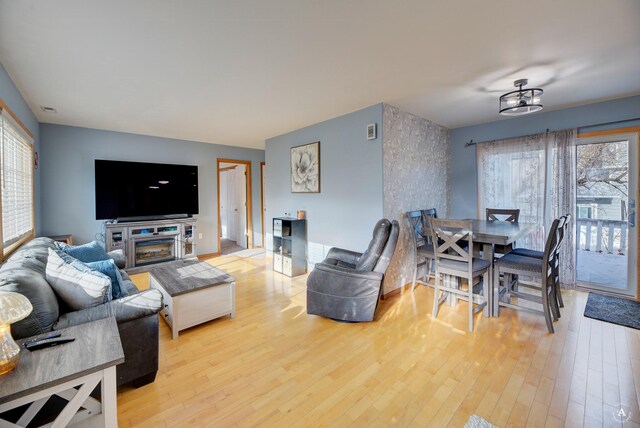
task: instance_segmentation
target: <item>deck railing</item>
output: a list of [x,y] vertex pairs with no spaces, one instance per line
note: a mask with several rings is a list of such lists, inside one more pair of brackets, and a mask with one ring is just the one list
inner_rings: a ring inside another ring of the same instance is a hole
[[627,221],[615,220],[591,219],[579,218],[576,222],[578,242],[578,250],[582,250],[600,252],[605,252],[610,254],[625,255],[627,250]]

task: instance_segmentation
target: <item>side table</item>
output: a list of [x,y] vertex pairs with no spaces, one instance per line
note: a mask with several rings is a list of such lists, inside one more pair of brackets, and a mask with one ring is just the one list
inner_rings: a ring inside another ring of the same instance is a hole
[[46,236],[56,241],[64,243],[68,245],[73,245],[73,239],[72,234],[65,234],[61,235],[58,235]]
[[[108,318],[60,330],[63,337],[74,337],[75,341],[53,347],[30,352],[21,345],[27,338],[17,342],[22,348],[18,365],[13,371],[0,377],[0,414],[29,403],[16,424],[0,419],[0,426],[25,427],[32,421],[51,396],[56,395],[69,401],[50,426],[56,428],[78,423],[78,426],[92,426],[117,427],[116,365],[125,361],[115,318]],[[101,402],[89,396],[98,384],[101,384]]]

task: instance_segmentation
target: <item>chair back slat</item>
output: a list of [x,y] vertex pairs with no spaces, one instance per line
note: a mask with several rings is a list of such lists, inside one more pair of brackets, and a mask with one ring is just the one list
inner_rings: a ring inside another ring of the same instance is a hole
[[410,236],[410,240],[412,241],[414,248],[416,248],[426,243],[426,239],[424,235],[423,225],[422,220],[422,215],[421,211],[409,211],[404,214],[405,220],[405,225]]
[[[471,221],[430,218],[429,221],[432,234],[432,241],[438,243],[435,250],[436,261],[442,259],[446,259],[470,263],[472,258],[473,241],[472,228],[472,223]],[[464,245],[468,245],[468,250],[463,249]],[[465,241],[463,246],[460,241]]]
[[519,219],[520,209],[504,209],[490,208],[486,208],[486,219],[489,221],[499,221],[518,222]]
[[431,209],[421,210],[422,215],[422,219],[423,235],[427,238],[427,243],[431,243],[432,241],[430,228],[429,221],[430,218],[437,218],[437,213],[436,208],[429,208]]

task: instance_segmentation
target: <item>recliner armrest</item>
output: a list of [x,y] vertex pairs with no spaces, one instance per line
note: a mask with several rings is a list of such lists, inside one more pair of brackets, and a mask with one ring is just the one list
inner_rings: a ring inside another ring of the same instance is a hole
[[318,263],[315,265],[315,269],[320,271],[337,274],[353,278],[357,278],[377,281],[381,281],[383,277],[383,274],[378,272],[372,271],[363,271],[344,267],[335,265],[330,265],[323,263]]
[[156,314],[161,310],[163,302],[162,294],[158,290],[150,289],[136,294],[113,300],[104,304],[72,312],[67,313],[61,316],[53,327],[54,330],[57,330],[93,321],[110,317],[115,317],[118,323],[122,323],[133,320]]
[[307,283],[307,291],[332,296],[340,296],[344,298],[363,298],[370,297],[377,298],[379,294],[382,280],[383,274],[373,271],[363,271],[332,265],[322,263],[318,263],[309,276]]
[[335,259],[351,265],[356,265],[358,260],[362,255],[362,253],[360,253],[340,248],[332,247],[327,254],[326,259]]

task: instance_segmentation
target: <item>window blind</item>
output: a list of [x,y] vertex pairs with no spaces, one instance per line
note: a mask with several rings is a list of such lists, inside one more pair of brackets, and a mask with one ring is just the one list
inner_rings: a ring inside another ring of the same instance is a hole
[[2,245],[5,255],[11,245],[21,241],[33,233],[34,229],[33,208],[33,145],[31,140],[3,109],[0,118],[0,164],[2,168],[1,176],[2,210]]

